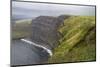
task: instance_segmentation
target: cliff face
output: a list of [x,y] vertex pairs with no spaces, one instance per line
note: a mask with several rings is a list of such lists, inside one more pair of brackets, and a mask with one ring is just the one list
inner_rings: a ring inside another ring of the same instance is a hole
[[59,42],[57,41],[59,40],[61,36],[58,30],[57,30],[61,23],[62,25],[63,21],[62,23],[63,19],[64,18],[60,19],[59,18],[59,17],[44,16],[43,16],[40,16],[36,18],[37,19],[32,20],[32,31],[33,31],[32,35],[33,33],[32,38],[33,42],[35,42],[42,45],[46,46],[46,47],[51,49],[55,47],[56,47]]

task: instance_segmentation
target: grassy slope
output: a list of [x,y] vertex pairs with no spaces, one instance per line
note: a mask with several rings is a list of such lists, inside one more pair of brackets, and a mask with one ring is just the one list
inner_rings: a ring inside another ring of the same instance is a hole
[[[64,22],[64,26],[62,26],[59,30],[62,34],[63,36],[60,41],[60,45],[56,48],[54,49],[53,53],[54,53],[52,57],[50,57],[48,62],[50,63],[54,63],[67,62],[82,61],[96,60],[95,59],[95,31],[92,30],[91,32],[90,29],[95,28],[95,17],[81,16],[72,16],[74,17],[70,17],[70,18],[65,20]],[[91,39],[92,37],[92,41]]]
[[31,28],[32,30],[31,26],[32,28],[31,24],[31,21],[33,20],[29,19],[27,20],[20,20],[15,22],[17,23],[13,26],[12,31],[12,38],[15,39],[23,37],[29,37],[31,35],[32,31]]

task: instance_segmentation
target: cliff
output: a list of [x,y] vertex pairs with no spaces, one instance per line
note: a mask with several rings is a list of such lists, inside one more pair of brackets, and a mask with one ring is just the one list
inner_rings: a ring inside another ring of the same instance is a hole
[[[40,16],[36,18],[37,19],[32,20],[32,31],[33,31],[32,35],[33,33],[32,38],[33,42],[35,42],[39,44],[43,45],[48,48],[51,49],[55,48],[55,46],[56,48],[59,43],[59,39],[61,38],[60,32],[57,30],[60,25],[62,24],[64,19],[69,17],[64,16],[66,17],[61,16],[57,17],[45,16]],[[61,17],[63,18],[60,18]]]

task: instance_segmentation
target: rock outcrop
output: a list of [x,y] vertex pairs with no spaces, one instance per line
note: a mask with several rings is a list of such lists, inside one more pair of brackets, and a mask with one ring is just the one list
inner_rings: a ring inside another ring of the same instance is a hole
[[57,41],[59,40],[61,36],[59,32],[57,31],[58,27],[62,24],[64,19],[69,17],[67,16],[61,16],[57,17],[45,16],[40,16],[36,18],[37,19],[32,20],[32,28],[33,34],[32,32],[33,36],[32,34],[32,40],[37,43],[45,46],[48,48],[52,49],[52,48],[56,47],[59,42]]

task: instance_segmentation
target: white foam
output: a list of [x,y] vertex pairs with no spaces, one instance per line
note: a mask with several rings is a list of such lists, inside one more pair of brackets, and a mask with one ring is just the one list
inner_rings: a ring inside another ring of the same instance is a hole
[[47,51],[47,52],[51,57],[53,55],[51,50],[41,45],[35,43],[31,41],[25,39],[21,39],[21,41],[23,41],[29,44],[31,44],[37,47],[43,48],[43,49]]

